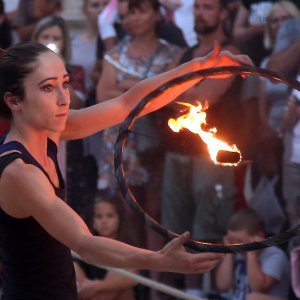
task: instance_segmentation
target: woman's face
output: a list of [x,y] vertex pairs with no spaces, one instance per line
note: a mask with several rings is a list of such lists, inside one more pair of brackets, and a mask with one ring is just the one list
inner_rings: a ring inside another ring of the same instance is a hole
[[128,7],[128,1],[120,1],[118,5],[118,12],[121,24],[123,28],[127,33],[131,34],[131,29],[132,27],[131,22],[132,24],[131,20]]
[[100,202],[95,204],[94,211],[93,226],[99,235],[109,238],[117,238],[117,234],[119,227],[119,223],[120,221],[117,213],[115,208],[111,203],[105,202]]
[[283,22],[292,17],[286,10],[281,7],[277,7],[279,8],[273,10],[270,14],[268,21],[269,22],[270,34],[272,39],[275,39],[278,31]]
[[55,44],[57,48],[57,53],[62,53],[62,52],[64,49],[64,38],[63,33],[59,26],[55,25],[44,30],[37,36],[36,42],[37,42],[44,45]]
[[140,8],[131,10],[129,13],[129,16],[131,24],[131,31],[132,35],[143,35],[149,32],[155,32],[155,28],[157,23],[160,19],[160,13],[153,10],[152,6],[149,2],[145,2]]
[[98,16],[109,2],[109,0],[86,0],[85,11],[84,11],[86,16],[90,21],[95,23],[96,25],[97,23],[97,18]]
[[39,55],[36,68],[28,75],[24,81],[24,98],[18,102],[18,113],[25,123],[30,127],[38,131],[45,131],[60,132],[64,130],[70,102],[69,85],[69,77],[62,60],[59,56],[52,52],[48,51]]

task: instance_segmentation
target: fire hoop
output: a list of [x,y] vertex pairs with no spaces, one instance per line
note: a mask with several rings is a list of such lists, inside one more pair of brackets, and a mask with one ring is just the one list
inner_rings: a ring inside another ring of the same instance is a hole
[[[290,88],[295,89],[300,91],[300,84],[297,80],[291,79],[279,74],[266,69],[259,68],[251,66],[229,66],[225,67],[220,67],[205,69],[199,71],[191,72],[182,76],[172,79],[151,92],[141,100],[139,104],[132,110],[126,120],[121,124],[115,146],[114,163],[116,177],[122,194],[125,200],[131,207],[144,221],[147,225],[166,238],[171,239],[179,236],[178,234],[171,231],[164,227],[145,212],[143,208],[138,203],[126,182],[124,176],[123,151],[127,138],[129,132],[139,114],[150,101],[174,85],[179,84],[191,79],[204,78],[216,75],[228,74],[239,75],[255,75],[287,84]],[[212,252],[231,253],[236,252],[257,250],[283,243],[291,238],[300,234],[300,224],[295,227],[259,242],[240,244],[211,244],[192,239],[184,245],[191,249],[202,252]]]

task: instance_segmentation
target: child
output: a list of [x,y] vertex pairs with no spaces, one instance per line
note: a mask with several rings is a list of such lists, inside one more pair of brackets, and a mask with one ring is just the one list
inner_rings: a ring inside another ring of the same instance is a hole
[[[76,275],[78,294],[80,299],[104,299],[134,300],[134,291],[132,287],[136,284],[136,282],[126,277],[86,263],[80,260],[75,260],[74,264]],[[120,240],[124,242],[129,242],[129,241],[124,230],[124,211],[121,200],[117,197],[112,195],[106,190],[96,191],[93,199],[91,222],[91,231],[95,234],[107,238]]]
[[[271,247],[262,250],[235,254],[227,254],[225,258],[219,265],[216,272],[216,282],[217,288],[221,291],[232,291],[231,300],[279,300],[288,299],[289,283],[289,263],[287,258],[283,251],[277,247]],[[227,233],[224,239],[224,243],[235,244],[247,243],[260,241],[265,238],[264,223],[260,216],[253,210],[249,208],[244,208],[236,213],[231,219],[229,223]]]

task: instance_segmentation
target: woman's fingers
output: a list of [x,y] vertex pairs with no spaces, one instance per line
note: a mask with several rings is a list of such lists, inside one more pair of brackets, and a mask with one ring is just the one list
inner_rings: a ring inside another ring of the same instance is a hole
[[185,232],[178,237],[171,240],[161,251],[164,254],[166,254],[172,251],[183,247],[183,244],[187,242],[190,238],[190,234],[189,232]]
[[219,253],[190,253],[185,250],[183,246],[190,238],[190,232],[186,232],[169,242],[160,252],[166,260],[168,266],[166,270],[180,273],[202,273],[207,272],[214,268],[219,261],[224,258],[225,254]]
[[214,268],[225,256],[225,254],[219,253],[199,253],[197,254],[190,254],[194,256],[193,257],[191,263],[191,273],[199,273],[207,272]]
[[221,51],[221,46],[219,42],[215,41],[214,44],[213,50],[212,51],[211,58],[216,60],[217,59],[219,58]]

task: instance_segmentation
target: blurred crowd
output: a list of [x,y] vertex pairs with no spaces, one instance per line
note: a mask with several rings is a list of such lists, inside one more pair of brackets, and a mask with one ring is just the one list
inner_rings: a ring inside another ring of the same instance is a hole
[[[232,74],[230,78],[223,79],[205,78],[170,105],[135,121],[129,132],[123,152],[125,176],[128,186],[142,208],[153,218],[177,234],[189,230],[194,239],[212,243],[242,243],[257,242],[300,224],[300,92],[299,88],[300,74],[300,0],[82,0],[82,25],[79,29],[63,18],[64,0],[32,0],[6,1],[0,0],[0,47],[5,49],[16,43],[32,41],[44,44],[63,57],[71,77],[71,109],[92,108],[94,104],[111,99],[125,92],[138,82],[200,56],[209,54],[217,42],[223,50],[249,55],[255,66],[274,72],[272,76]],[[164,238],[146,226],[128,206],[123,205],[114,170],[114,146],[120,129],[116,126],[83,140],[69,141],[59,146],[60,167],[67,183],[68,202],[87,222],[95,234],[126,241],[138,246],[158,250],[165,243]],[[294,237],[284,244],[263,250],[246,253],[228,254],[216,270],[206,276],[136,272],[183,290],[189,294],[210,299],[267,300],[300,299],[300,237]],[[129,279],[75,260],[79,299],[119,299],[123,300],[140,299],[152,300],[173,298],[138,285]],[[193,105],[202,104],[207,115],[207,127],[217,127],[216,136],[230,144],[236,144],[242,154],[242,163],[235,167],[215,165],[210,158],[205,144],[194,134],[185,130],[175,133],[168,128],[167,121],[187,110],[183,102]],[[0,118],[0,135],[9,129],[8,121]]]

